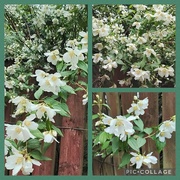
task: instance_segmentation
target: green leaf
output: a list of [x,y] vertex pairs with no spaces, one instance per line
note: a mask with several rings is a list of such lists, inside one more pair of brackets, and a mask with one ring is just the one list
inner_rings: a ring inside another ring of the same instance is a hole
[[43,139],[44,137],[42,133],[37,129],[35,130],[30,130],[31,134],[35,136],[36,138]]
[[139,152],[139,147],[136,140],[132,137],[131,136],[128,140],[128,143],[131,148],[136,151]]
[[138,120],[134,120],[134,123],[139,127],[140,131],[143,131],[144,127],[144,124],[142,120],[140,119],[136,119]]
[[162,151],[166,144],[166,141],[162,142],[158,140],[160,139],[155,136],[152,136],[151,139],[153,139],[155,141],[156,147],[159,153]]
[[6,140],[10,142],[12,145],[13,146],[17,149],[17,144],[13,141],[15,140],[7,139],[6,137]]
[[130,163],[131,155],[128,153],[124,153],[122,157],[121,163],[119,164],[119,168],[121,168]]
[[102,104],[102,106],[104,106],[108,108],[109,109],[111,108],[106,104]]
[[146,142],[146,139],[141,137],[138,137],[137,139],[137,143],[139,148],[143,146]]
[[51,145],[53,143],[48,143],[44,142],[43,147],[42,153],[44,154]]
[[67,92],[71,94],[76,94],[74,90],[71,86],[67,85],[63,86],[60,88]]
[[118,59],[116,62],[121,65],[124,65],[124,62],[122,60]]
[[103,143],[107,140],[108,134],[106,132],[102,132],[99,136],[99,140],[101,144]]
[[43,121],[38,121],[38,129],[42,130],[40,129],[46,129],[46,123]]
[[46,160],[51,160],[51,158],[44,156],[43,155],[41,152],[37,150],[34,150],[30,152],[30,157],[31,155],[34,159],[39,160],[45,160],[48,161]]
[[110,141],[107,141],[103,143],[101,149],[102,150],[106,149],[109,145]]
[[53,125],[52,126],[53,130],[55,130],[59,135],[63,137],[63,135],[60,129]]
[[145,127],[144,132],[149,135],[153,132],[153,129],[151,128],[146,128]]
[[117,137],[113,137],[112,142],[112,150],[114,154],[119,148],[119,143],[120,139]]
[[39,99],[43,92],[44,91],[40,88],[34,93],[34,97],[37,99]]
[[87,63],[86,63],[83,61],[79,61],[77,65],[78,65],[78,67],[87,73],[88,73],[88,67]]
[[78,81],[78,85],[79,84],[83,86],[87,87],[87,83],[83,81]]
[[60,73],[64,65],[63,61],[62,61],[58,63],[57,62],[56,68],[57,72],[59,72]]
[[31,149],[35,149],[40,147],[40,143],[38,139],[29,139],[27,142],[27,147]]
[[92,120],[96,119],[100,116],[98,114],[94,114],[93,116],[92,114]]
[[57,111],[57,113],[63,116],[70,117],[70,113],[68,107],[65,103],[62,103],[58,101],[48,97],[49,98],[47,98],[43,101],[51,107],[60,111]]
[[61,72],[61,74],[64,78],[66,76],[67,77],[73,74],[75,72],[71,71],[63,71],[65,72]]

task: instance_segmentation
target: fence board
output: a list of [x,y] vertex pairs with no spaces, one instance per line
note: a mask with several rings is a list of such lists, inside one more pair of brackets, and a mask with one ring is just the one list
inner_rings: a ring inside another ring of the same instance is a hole
[[[110,112],[109,110],[109,115],[112,117],[114,117],[121,114],[121,108],[119,93],[115,93],[109,92],[110,93],[106,93],[107,97],[107,102],[108,104],[111,108]],[[113,165],[114,163],[113,170],[115,175],[120,175],[124,174],[124,170],[120,169],[118,169],[118,167],[121,161],[122,153],[118,153],[118,154],[113,156]]]
[[[163,168],[170,168],[175,169],[176,162],[175,161],[176,158],[175,153],[175,134],[173,133],[172,137],[169,141],[167,138],[166,142],[166,146],[163,151]],[[169,120],[174,114],[175,116],[175,93],[163,93],[162,100],[163,107],[162,112],[163,120]]]
[[61,175],[80,175],[82,174],[83,160],[83,154],[84,148],[83,144],[84,140],[84,131],[80,129],[84,129],[85,123],[85,107],[82,103],[82,97],[84,93],[84,92],[80,91],[75,95],[70,95],[68,98],[67,103],[71,114],[71,118],[63,117],[62,122],[62,127],[64,127],[63,132],[64,137],[62,139],[61,137],[60,148],[59,170],[58,174]]
[[34,170],[32,174],[33,175],[54,175],[55,160],[56,144],[54,141],[49,148],[47,150],[45,154],[45,156],[46,156],[52,159],[53,160],[47,161],[41,161],[41,166],[34,166]]
[[[150,127],[155,126],[159,124],[159,119],[158,102],[158,93],[140,93],[140,99],[144,99],[144,98],[148,97],[149,101],[149,104],[148,109],[145,110],[145,113],[142,117],[141,115],[143,122],[144,120],[145,127]],[[142,149],[142,151],[147,153],[154,152],[153,155],[157,157],[157,159],[159,159],[160,158],[156,148],[155,144],[153,140],[149,138],[147,138],[146,141],[146,143]],[[154,165],[152,165],[152,168],[160,168],[160,161],[158,160],[158,163]]]

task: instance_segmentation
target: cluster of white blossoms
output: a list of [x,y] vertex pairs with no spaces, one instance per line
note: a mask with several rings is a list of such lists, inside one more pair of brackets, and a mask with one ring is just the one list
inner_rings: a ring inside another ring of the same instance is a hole
[[[68,64],[69,66],[70,64],[70,69],[73,70],[74,70],[78,69],[78,62],[80,61],[84,61],[85,59],[86,54],[87,56],[88,46],[88,34],[89,33],[81,31],[83,32],[80,32],[79,34],[81,37],[82,38],[80,42],[79,42],[76,40],[69,40],[66,45],[67,47],[66,49],[67,51],[63,56],[62,58],[64,62]],[[79,44],[81,44],[81,48],[78,47]]]
[[102,66],[102,67],[110,72],[112,71],[112,68],[117,68],[117,66],[118,66],[116,61],[114,61],[111,59],[109,59],[111,58],[107,56],[107,60],[104,60],[103,63],[106,64]]
[[161,77],[166,77],[166,78],[170,76],[174,76],[174,70],[171,66],[167,67],[164,65],[163,65],[160,67],[155,69],[154,71],[158,71],[158,75]]
[[131,107],[126,111],[131,114],[131,113],[136,116],[143,115],[144,115],[145,111],[144,110],[148,108],[148,105],[149,101],[147,97],[146,98],[142,100],[138,99],[138,97],[136,96],[134,96],[134,100],[132,104],[131,103]]
[[[6,129],[7,137],[9,137],[14,140],[15,139],[19,140],[24,142],[31,138],[35,138],[31,133],[30,131],[32,130],[36,130],[38,127],[38,123],[34,122],[35,119],[43,120],[41,119],[46,118],[53,123],[55,122],[54,117],[59,110],[50,108],[49,106],[44,103],[36,104],[34,104],[29,100],[22,96],[15,97],[17,98],[12,99],[12,104],[13,102],[16,106],[17,105],[16,111],[14,114],[14,116],[24,113],[31,113],[30,115],[26,117],[24,121],[19,125],[14,125],[6,124]],[[53,133],[49,133],[49,138],[50,136],[52,137],[48,139],[46,135],[48,134],[46,132],[44,135],[44,141],[49,141],[49,144],[52,140],[50,139],[57,136],[57,134]]]
[[133,79],[140,81],[140,82],[144,82],[146,80],[150,81],[150,71],[145,71],[141,69],[140,69],[136,66],[132,65],[130,71],[126,73],[128,74],[126,75],[129,75],[133,77],[135,78]]
[[6,161],[5,166],[8,170],[12,170],[12,174],[13,176],[18,174],[18,172],[22,171],[23,175],[30,175],[30,173],[32,173],[34,169],[33,170],[33,165],[40,166],[41,164],[40,162],[30,157],[26,150],[19,151],[14,147],[12,145],[9,141],[5,140],[5,144],[6,154],[5,154],[6,156],[9,148],[11,149],[11,155],[5,157]]
[[105,128],[104,131],[110,134],[114,134],[115,136],[119,137],[121,141],[126,141],[128,135],[130,135],[134,134],[135,131],[134,131],[132,122],[131,121],[136,119],[138,117],[132,116],[130,116],[126,118],[125,116],[118,116],[115,118],[113,118],[104,114],[104,119],[103,117],[102,122],[105,124],[103,125],[107,125],[110,127]]
[[38,84],[43,91],[55,93],[53,94],[57,95],[60,91],[60,89],[61,87],[66,85],[66,82],[61,80],[60,77],[61,77],[60,73],[58,73],[50,74],[38,69],[38,70],[35,71],[35,75],[32,76],[36,76],[36,80],[38,81]]
[[166,137],[168,139],[169,139],[173,136],[171,135],[175,130],[175,119],[171,120],[169,120],[163,121],[164,122],[160,125],[159,129],[159,133],[155,136],[159,138],[159,141],[164,142],[165,142]]
[[34,120],[36,116],[33,114],[32,114],[25,118],[26,119],[22,122],[23,123],[19,125],[15,125],[5,124],[6,128],[7,139],[8,138],[9,138],[13,140],[18,139],[16,140],[24,142],[31,138],[33,139],[35,138],[31,133],[30,131],[32,130],[36,130],[38,128],[38,124],[37,123],[32,120]]
[[[98,66],[99,71],[97,73],[94,77],[100,77],[106,74],[110,76],[110,84],[115,83],[113,79],[114,76],[119,77],[116,70],[114,74],[110,73],[116,68],[120,69],[119,84],[115,86],[138,87],[145,87],[174,86],[174,63],[176,59],[175,54],[175,11],[175,6],[165,5],[133,5],[112,5],[104,6],[94,5],[93,8],[94,13],[92,30],[93,32],[93,46],[95,49],[93,52],[93,63]],[[112,61],[106,66],[105,64],[107,55]],[[100,86],[106,86],[105,83]]]
[[152,156],[152,152],[146,155],[147,156],[139,154],[133,152],[129,153],[133,156],[130,160],[131,164],[132,162],[131,166],[135,165],[136,163],[136,169],[140,169],[143,164],[147,166],[149,167],[147,168],[151,168],[151,164],[156,164],[157,162],[157,158],[154,156]]
[[110,28],[109,25],[105,24],[106,23],[102,20],[98,20],[98,19],[93,17],[92,23],[93,31],[93,36],[97,36],[102,37],[108,36],[110,32]]

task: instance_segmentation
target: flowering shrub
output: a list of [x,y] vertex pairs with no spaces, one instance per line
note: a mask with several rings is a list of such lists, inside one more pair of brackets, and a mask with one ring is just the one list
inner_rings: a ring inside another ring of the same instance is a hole
[[44,155],[47,149],[54,141],[58,142],[56,135],[63,136],[62,132],[55,124],[57,114],[69,117],[71,116],[66,102],[69,95],[74,94],[78,91],[84,91],[84,95],[81,102],[85,105],[88,97],[86,80],[87,76],[87,46],[88,42],[87,23],[87,13],[85,5],[5,5],[5,93],[6,103],[11,102],[16,108],[12,116],[17,120],[16,124],[5,124],[5,157],[6,161],[5,166],[7,170],[12,170],[12,175],[17,175],[20,170],[24,175],[28,175],[33,172],[33,165],[40,166],[40,160],[51,160]]
[[93,72],[94,76],[93,82],[95,87],[108,87],[112,86],[129,87],[174,87],[174,78],[175,58],[176,60],[175,51],[175,5],[93,5],[93,18],[92,23],[93,31]]
[[141,99],[137,96],[134,96],[133,103],[132,101],[131,106],[127,111],[127,115],[119,115],[115,117],[111,117],[101,112],[102,107],[111,109],[107,104],[102,102],[102,99],[100,99],[99,95],[96,95],[96,99],[93,102],[93,106],[97,106],[95,107],[98,108],[98,113],[93,115],[92,119],[96,119],[93,139],[94,155],[96,156],[100,156],[103,158],[105,158],[112,154],[112,156],[121,151],[122,157],[119,167],[120,168],[130,164],[131,166],[136,165],[135,168],[140,169],[144,165],[151,169],[152,164],[156,164],[159,160],[152,154],[155,152],[142,152],[142,148],[146,143],[148,138],[153,140],[159,153],[162,151],[166,144],[166,140],[171,138],[172,134],[175,130],[175,115],[169,119],[164,121],[157,126],[149,127],[145,127],[144,122],[140,117],[140,115],[144,115],[147,108],[148,110],[149,100],[148,98]]

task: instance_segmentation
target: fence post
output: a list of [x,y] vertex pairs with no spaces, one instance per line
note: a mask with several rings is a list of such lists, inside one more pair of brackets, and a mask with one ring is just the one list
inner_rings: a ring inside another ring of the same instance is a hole
[[71,118],[63,117],[62,122],[62,127],[65,127],[62,130],[64,136],[61,138],[60,147],[59,165],[59,169],[58,174],[61,175],[80,175],[82,174],[83,162],[83,154],[84,148],[83,144],[84,138],[84,131],[86,115],[85,114],[85,107],[82,103],[82,97],[84,93],[83,91],[79,91],[74,95],[70,95],[68,98],[67,103],[71,114]]
[[[170,168],[175,169],[175,163],[176,165],[175,159],[176,161],[175,150],[175,135],[174,132],[171,139],[166,139],[166,145],[163,151],[163,168]],[[163,121],[168,120],[174,115],[175,115],[175,93],[163,93],[162,100],[163,109],[162,110]]]

